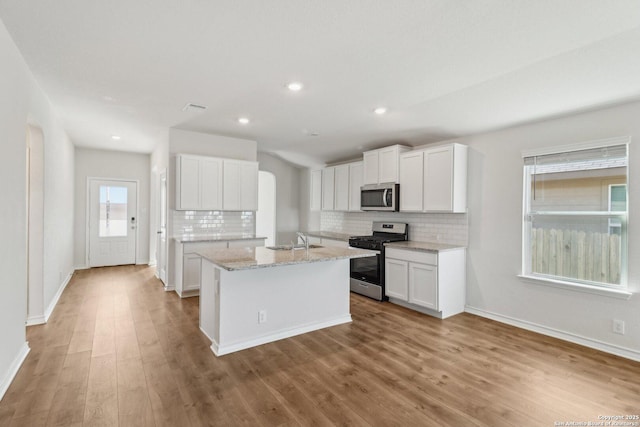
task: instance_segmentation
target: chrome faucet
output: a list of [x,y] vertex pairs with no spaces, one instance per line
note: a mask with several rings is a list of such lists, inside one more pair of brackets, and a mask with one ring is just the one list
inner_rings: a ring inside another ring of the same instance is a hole
[[296,234],[302,241],[305,246],[305,249],[308,250],[309,248],[309,240],[308,236],[301,232],[297,232]]

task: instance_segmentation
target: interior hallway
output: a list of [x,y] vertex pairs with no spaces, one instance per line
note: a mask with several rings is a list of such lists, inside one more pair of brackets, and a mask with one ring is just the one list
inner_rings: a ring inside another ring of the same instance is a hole
[[198,298],[179,299],[174,292],[165,293],[149,266],[123,266],[76,271],[48,324],[27,328],[31,352],[0,405],[0,426],[158,425],[177,426],[295,425],[552,426],[554,421],[598,421],[598,415],[640,413],[640,364],[467,314],[443,321],[389,304],[382,304],[357,295],[351,296],[353,324],[337,326],[216,358],[198,327]]

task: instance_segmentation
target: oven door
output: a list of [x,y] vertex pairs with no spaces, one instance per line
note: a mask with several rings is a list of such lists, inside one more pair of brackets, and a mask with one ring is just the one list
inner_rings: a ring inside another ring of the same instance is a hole
[[377,251],[376,255],[362,258],[352,258],[350,261],[350,274],[351,278],[355,279],[376,285],[381,285],[381,253]]

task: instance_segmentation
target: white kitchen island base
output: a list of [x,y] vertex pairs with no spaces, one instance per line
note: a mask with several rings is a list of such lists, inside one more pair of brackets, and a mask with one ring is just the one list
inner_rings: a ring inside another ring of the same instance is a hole
[[266,343],[335,325],[351,322],[349,302],[349,258],[299,264],[281,265],[268,268],[256,268],[230,271],[220,267],[203,257],[200,299],[200,329],[212,342],[211,348],[215,355],[219,356]]

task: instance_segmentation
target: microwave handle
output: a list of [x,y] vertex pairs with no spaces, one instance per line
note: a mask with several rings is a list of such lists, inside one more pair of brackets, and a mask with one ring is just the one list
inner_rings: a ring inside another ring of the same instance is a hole
[[384,189],[383,196],[383,203],[384,207],[388,207],[387,200],[387,192],[389,191],[388,189]]

